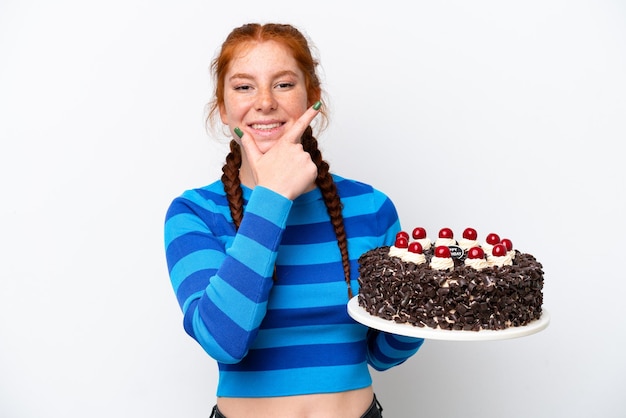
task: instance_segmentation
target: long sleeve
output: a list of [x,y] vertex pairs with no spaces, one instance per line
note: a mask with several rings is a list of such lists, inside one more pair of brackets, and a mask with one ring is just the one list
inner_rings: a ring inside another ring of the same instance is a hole
[[423,343],[425,339],[402,336],[374,330],[370,330],[368,334],[368,362],[376,371],[383,371],[403,363],[417,352]]
[[173,201],[166,216],[165,231],[166,255],[172,284],[184,314],[185,331],[196,340],[210,356],[223,363],[234,363],[240,361],[247,353],[258,332],[259,326],[266,313],[268,296],[272,285],[272,275],[278,249],[292,202],[268,189],[257,187],[251,193],[240,228],[235,232],[228,214],[227,202],[216,199],[210,209],[206,208],[206,196],[199,195],[200,191],[190,191]]

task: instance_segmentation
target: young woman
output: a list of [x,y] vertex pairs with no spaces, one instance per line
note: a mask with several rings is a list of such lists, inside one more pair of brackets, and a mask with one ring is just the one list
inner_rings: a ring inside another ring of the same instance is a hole
[[417,351],[424,340],[374,331],[350,319],[345,306],[358,290],[358,256],[377,246],[392,244],[400,227],[395,207],[386,195],[366,184],[331,174],[318,148],[311,126],[316,116],[326,117],[321,101],[322,90],[307,39],[294,26],[279,24],[248,24],[232,30],[212,64],[215,81],[215,96],[209,107],[209,121],[218,119],[230,129],[232,140],[221,179],[205,187],[186,191],[172,202],[165,221],[165,244],[171,282],[184,315],[184,328],[219,365],[219,378],[214,416],[231,418],[266,417],[350,418],[382,416],[380,404],[376,401],[368,365],[377,370],[385,370],[403,362]]

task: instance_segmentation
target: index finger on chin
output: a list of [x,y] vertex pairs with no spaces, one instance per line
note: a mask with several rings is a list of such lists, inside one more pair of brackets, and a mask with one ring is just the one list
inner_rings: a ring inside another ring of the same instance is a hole
[[307,109],[294,124],[293,129],[299,133],[290,140],[294,143],[299,143],[301,137],[305,130],[320,112],[319,113],[320,105],[316,104]]

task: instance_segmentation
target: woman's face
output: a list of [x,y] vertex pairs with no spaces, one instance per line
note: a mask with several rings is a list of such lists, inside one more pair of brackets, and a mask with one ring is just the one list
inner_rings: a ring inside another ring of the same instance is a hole
[[[307,96],[304,76],[288,49],[274,40],[260,43],[253,43],[244,47],[231,63],[224,80],[224,103],[220,107],[220,114],[222,122],[230,127],[231,133],[237,126],[253,137],[262,154],[268,151],[306,110],[309,105]],[[232,136],[238,140],[237,135]]]

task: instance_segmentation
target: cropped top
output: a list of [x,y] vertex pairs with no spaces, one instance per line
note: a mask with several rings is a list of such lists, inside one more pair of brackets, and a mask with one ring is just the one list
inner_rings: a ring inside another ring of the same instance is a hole
[[[423,340],[375,331],[354,321],[347,312],[348,297],[339,247],[320,190],[316,188],[292,201],[264,187],[244,188],[244,216],[239,229],[235,230],[221,180],[204,187],[186,191],[171,203],[165,219],[165,249],[171,283],[183,313],[184,330],[218,363],[219,375],[217,397],[266,397],[338,392],[368,387],[372,381],[368,366],[382,371],[404,362],[420,348]],[[395,206],[387,196],[368,185],[333,175],[341,199],[351,265],[351,285],[355,296],[358,289],[358,257],[366,251],[379,246],[392,244],[400,226]]]

